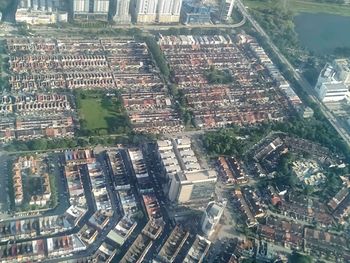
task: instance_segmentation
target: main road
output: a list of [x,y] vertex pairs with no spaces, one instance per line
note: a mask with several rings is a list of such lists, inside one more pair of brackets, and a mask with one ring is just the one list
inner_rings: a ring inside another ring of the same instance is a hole
[[338,119],[334,115],[317,97],[317,95],[314,89],[304,77],[298,72],[295,69],[289,61],[284,56],[266,33],[256,21],[249,13],[247,9],[242,2],[242,0],[237,0],[236,2],[238,8],[242,14],[252,25],[259,34],[264,38],[265,38],[268,44],[281,62],[292,72],[293,76],[298,83],[304,90],[308,95],[311,100],[317,104],[324,115],[347,144],[350,148],[350,136]]

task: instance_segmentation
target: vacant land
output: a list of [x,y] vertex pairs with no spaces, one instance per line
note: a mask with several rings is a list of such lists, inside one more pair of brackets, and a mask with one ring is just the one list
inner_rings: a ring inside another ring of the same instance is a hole
[[269,8],[277,6],[282,7],[289,11],[291,11],[296,14],[303,12],[312,13],[325,13],[346,16],[350,16],[350,5],[344,5],[328,3],[320,3],[309,0],[244,0],[244,3],[250,8]]
[[108,96],[104,93],[99,91],[80,91],[76,93],[77,105],[80,118],[81,131],[82,135],[92,135],[115,134],[122,134],[130,132],[130,123],[118,95],[112,94]]

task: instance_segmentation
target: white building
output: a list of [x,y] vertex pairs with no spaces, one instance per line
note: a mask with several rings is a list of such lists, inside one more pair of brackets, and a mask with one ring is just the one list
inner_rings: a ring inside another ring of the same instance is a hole
[[74,14],[81,13],[88,13],[89,11],[89,0],[73,0],[73,12]]
[[137,23],[152,23],[156,22],[157,15],[158,1],[159,0],[137,0],[136,7],[136,11],[135,9]]
[[120,23],[129,23],[131,22],[130,7],[130,1],[132,0],[116,0],[116,13],[113,19],[115,22]]
[[107,20],[110,7],[110,0],[73,0],[73,15],[75,19],[79,19],[88,20],[92,19],[101,20]]
[[94,0],[93,3],[93,13],[97,13],[108,14],[109,10],[109,8],[110,0]]
[[226,205],[226,201],[225,201],[221,203],[212,201],[213,202],[209,202],[207,207],[205,211],[204,212],[202,219],[202,226],[201,228],[204,234],[208,237],[213,234],[214,231],[219,222],[224,211]]
[[321,72],[318,79],[315,89],[317,93],[320,100],[324,102],[333,102],[340,101],[346,99],[349,95],[350,74],[350,70],[346,60],[336,60],[331,64],[327,63]]
[[67,22],[68,20],[68,13],[66,12],[51,12],[33,11],[25,9],[18,9],[16,13],[16,21],[19,22],[24,22],[28,24],[34,25],[45,24],[51,24],[59,22]]
[[340,81],[344,82],[344,84],[349,85],[350,83],[350,61],[347,59],[335,59],[333,65],[334,63],[334,68],[336,72],[336,78]]
[[159,0],[158,5],[158,12],[157,21],[160,23],[178,23],[180,19],[180,15],[182,4],[182,0]]
[[220,19],[224,21],[226,21],[230,19],[232,15],[233,10],[235,2],[235,0],[221,0],[220,13]]
[[217,178],[215,171],[206,169],[201,166],[193,150],[192,151],[191,140],[188,138],[175,138],[177,139],[170,140],[158,141],[158,152],[161,159],[164,173],[168,182],[168,197],[170,201],[178,203],[189,203],[193,201],[200,201],[207,200],[213,195]]

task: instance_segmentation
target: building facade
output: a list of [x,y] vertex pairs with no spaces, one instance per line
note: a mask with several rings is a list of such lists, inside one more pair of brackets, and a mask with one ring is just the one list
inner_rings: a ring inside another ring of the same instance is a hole
[[222,21],[226,21],[230,19],[232,15],[233,10],[235,2],[235,0],[221,0],[220,11],[220,18]]
[[118,23],[130,23],[131,21],[130,8],[130,4],[131,0],[116,0],[116,13],[113,18],[114,21]]
[[204,5],[200,2],[183,2],[183,7],[181,11],[181,22],[185,24],[206,24],[210,23],[211,19],[210,12],[211,14],[211,10],[210,6],[206,6]]
[[157,22],[162,23],[178,23],[180,19],[180,15],[182,4],[182,0],[159,0],[158,5],[158,13]]
[[219,222],[224,211],[226,205],[226,201],[222,202],[217,202],[211,201],[213,202],[209,202],[207,207],[202,217],[201,224],[202,222],[202,226],[201,228],[204,234],[208,237],[215,231],[215,229]]
[[102,20],[106,21],[108,20],[108,16],[110,9],[110,0],[72,0],[72,4],[73,18],[75,19],[88,20],[93,19],[98,20]]
[[135,14],[136,12],[136,19],[137,23],[152,23],[156,22],[157,15],[158,1],[159,0],[137,0]]

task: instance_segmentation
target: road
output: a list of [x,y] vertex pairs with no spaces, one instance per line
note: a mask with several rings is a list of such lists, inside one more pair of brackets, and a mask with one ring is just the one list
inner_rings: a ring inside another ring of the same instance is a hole
[[[143,31],[143,32],[148,31],[155,31],[159,30],[160,31],[172,29],[179,29],[183,28],[188,29],[192,29],[196,28],[203,29],[227,29],[238,28],[242,26],[246,23],[246,17],[242,17],[244,18],[239,23],[233,24],[204,24],[196,25],[198,24],[193,25],[173,24],[168,25],[156,24],[143,25],[139,24],[119,25],[115,25],[104,28],[107,29],[124,29],[122,30],[139,29]],[[101,31],[101,28],[82,28],[78,27],[60,28],[58,31],[57,28],[45,26],[32,26],[30,29],[34,31],[37,34],[46,36],[49,35],[57,35],[57,34],[70,36],[73,34],[91,34],[91,32],[96,32]]]
[[259,34],[264,38],[265,38],[268,44],[281,62],[292,72],[294,78],[298,83],[304,90],[312,101],[317,104],[324,115],[347,144],[350,148],[350,135],[346,131],[340,122],[327,108],[322,102],[318,100],[317,95],[314,89],[304,77],[299,73],[295,69],[291,63],[289,62],[272,41],[271,39],[256,21],[249,13],[247,9],[242,2],[242,0],[237,0],[236,3],[238,8],[242,14],[252,25]]

